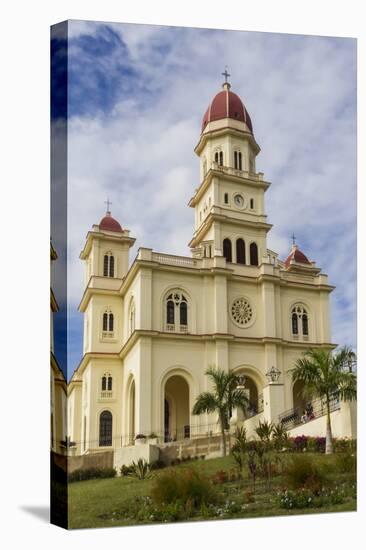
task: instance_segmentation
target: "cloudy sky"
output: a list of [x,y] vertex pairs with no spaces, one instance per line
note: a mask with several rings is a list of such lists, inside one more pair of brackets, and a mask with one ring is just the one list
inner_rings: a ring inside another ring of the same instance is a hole
[[[268,247],[277,251],[283,259],[290,250],[292,232],[296,234],[299,247],[329,275],[330,283],[337,287],[332,296],[332,336],[334,342],[356,347],[356,41],[352,39],[263,33],[72,21],[69,25],[68,58],[68,223],[69,255],[68,259],[69,327],[68,376],[78,364],[82,353],[82,316],[77,310],[83,290],[83,266],[78,257],[89,229],[103,217],[107,196],[112,202],[112,215],[137,238],[131,253],[132,261],[140,245],[173,254],[189,255],[188,243],[193,232],[193,210],[186,206],[199,182],[199,164],[193,149],[198,141],[202,116],[214,95],[220,90],[224,67],[228,66],[232,88],[243,100],[253,122],[255,137],[261,148],[256,167],[272,184],[266,195],[267,220],[274,225],[268,237]],[[56,346],[59,326],[56,319]]]

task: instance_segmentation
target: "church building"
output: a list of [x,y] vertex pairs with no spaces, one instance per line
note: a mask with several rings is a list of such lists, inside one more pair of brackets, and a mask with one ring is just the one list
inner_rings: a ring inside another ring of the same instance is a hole
[[331,342],[329,296],[334,287],[329,284],[327,275],[294,244],[284,260],[267,247],[267,235],[272,227],[266,217],[265,194],[270,185],[256,166],[260,148],[256,140],[251,119],[240,97],[232,92],[226,75],[222,90],[215,95],[203,117],[200,135],[194,150],[199,159],[199,185],[192,193],[189,205],[194,211],[194,228],[189,244],[190,256],[169,255],[140,246],[131,265],[128,257],[135,240],[122,221],[114,219],[109,208],[99,223],[92,226],[80,255],[85,267],[85,285],[79,308],[84,316],[83,357],[69,384],[68,413],[71,440],[76,443],[76,454],[88,453],[134,445],[138,436],[154,436],[159,444],[193,438],[221,431],[215,415],[192,416],[192,409],[198,394],[210,390],[210,383],[205,371],[211,366],[240,374],[251,405],[246,415],[236,410],[235,423],[246,425],[249,435],[260,419],[278,422],[306,406],[300,387],[293,384],[289,370],[308,347],[328,349],[336,347]]

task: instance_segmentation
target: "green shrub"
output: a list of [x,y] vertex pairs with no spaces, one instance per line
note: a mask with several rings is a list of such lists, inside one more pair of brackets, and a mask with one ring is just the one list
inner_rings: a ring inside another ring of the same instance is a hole
[[357,440],[355,439],[343,438],[338,438],[333,440],[333,444],[335,452],[348,452],[354,454],[356,454],[357,450]]
[[332,489],[323,489],[317,493],[313,493],[310,489],[304,488],[296,490],[287,490],[280,492],[277,496],[277,501],[280,508],[289,509],[319,508],[323,506],[335,505],[343,503],[346,497],[349,496],[343,487],[341,486]]
[[218,471],[211,477],[212,483],[217,484],[221,484],[225,483],[229,480],[229,476],[227,472],[224,470],[220,470]]
[[145,460],[141,458],[136,462],[132,462],[131,467],[131,471],[129,475],[133,476],[140,480],[144,480],[150,474],[151,468],[150,464]]
[[357,467],[357,462],[356,455],[352,453],[348,452],[340,452],[335,454],[334,458],[336,471],[343,474],[349,473],[356,475]]
[[205,504],[207,505],[215,500],[215,494],[212,486],[207,477],[193,469],[184,469],[186,470],[176,471],[171,470],[161,474],[157,477],[151,490],[151,496],[155,504],[164,506],[173,504],[180,503],[186,508],[188,507],[196,509]]
[[318,492],[323,487],[329,484],[328,474],[325,467],[316,463],[312,457],[308,455],[304,455],[294,455],[286,466],[284,474],[285,481],[289,487],[295,489],[306,488],[310,489],[314,492]]
[[161,460],[156,460],[156,461],[150,464],[150,470],[156,470],[164,468],[167,465]]
[[115,468],[89,468],[85,469],[78,469],[68,474],[68,482],[82,481],[91,479],[102,478],[111,478],[115,477],[117,473]]
[[132,470],[131,466],[122,465],[120,469],[121,476],[127,476],[131,474]]

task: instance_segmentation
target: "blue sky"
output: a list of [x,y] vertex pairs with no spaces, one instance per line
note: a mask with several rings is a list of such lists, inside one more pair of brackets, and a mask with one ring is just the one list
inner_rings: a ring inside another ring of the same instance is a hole
[[[69,183],[68,206],[69,377],[82,355],[82,315],[76,311],[83,291],[83,266],[78,257],[87,232],[104,214],[106,196],[112,200],[112,213],[137,239],[131,254],[132,261],[140,245],[164,252],[189,255],[188,243],[193,232],[193,210],[186,206],[199,182],[198,159],[193,151],[199,137],[201,119],[211,99],[220,89],[224,67],[228,65],[233,90],[242,98],[251,116],[256,139],[262,150],[257,159],[257,168],[273,184],[266,195],[266,210],[273,227],[268,237],[268,247],[278,252],[283,259],[289,253],[292,232],[296,234],[300,248],[328,274],[330,282],[337,287],[332,296],[332,336],[334,342],[356,347],[356,41],[352,39],[265,33],[70,21],[69,26],[68,57],[68,169]],[[56,340],[59,323],[55,318]]]

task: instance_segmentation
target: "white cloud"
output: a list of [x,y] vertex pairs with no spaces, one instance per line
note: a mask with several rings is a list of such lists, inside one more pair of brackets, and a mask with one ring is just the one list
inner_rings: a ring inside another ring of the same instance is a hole
[[[256,164],[273,183],[266,197],[268,220],[274,227],[269,235],[268,246],[285,256],[290,246],[290,236],[294,230],[304,251],[323,268],[338,287],[333,300],[334,340],[355,344],[354,296],[355,274],[355,198],[356,192],[354,86],[355,45],[349,40],[257,33],[206,31],[112,24],[127,45],[134,69],[140,75],[142,87],[128,95],[121,93],[111,112],[107,114],[97,111],[86,116],[72,117],[69,123],[69,216],[70,256],[69,286],[72,303],[76,305],[82,294],[82,273],[79,256],[87,230],[103,216],[106,196],[111,197],[113,215],[138,238],[135,247],[146,246],[170,253],[189,254],[187,244],[193,232],[193,212],[186,204],[199,183],[198,160],[193,151],[199,137],[201,118],[210,100],[219,89],[222,69],[228,63],[234,90],[242,97],[252,118],[256,137],[262,149]],[[69,26],[74,37],[88,31],[96,34],[96,24],[73,23]],[[102,61],[103,71],[112,71],[119,54],[117,49]],[[144,87],[149,89],[145,96],[140,90]]]

